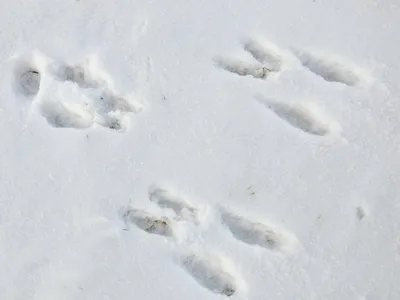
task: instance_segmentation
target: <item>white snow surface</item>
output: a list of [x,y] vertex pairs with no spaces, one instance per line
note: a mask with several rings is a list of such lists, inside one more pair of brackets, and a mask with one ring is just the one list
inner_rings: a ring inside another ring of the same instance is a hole
[[397,0],[246,0],[172,0],[3,0],[0,23],[0,300],[73,300],[246,299],[398,300],[400,296],[400,5]]

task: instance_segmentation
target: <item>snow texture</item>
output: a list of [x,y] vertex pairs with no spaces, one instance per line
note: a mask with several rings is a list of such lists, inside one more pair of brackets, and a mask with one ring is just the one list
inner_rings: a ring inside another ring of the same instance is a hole
[[234,299],[241,300],[285,299],[308,300],[353,300],[400,300],[400,117],[400,6],[398,1],[346,0],[281,0],[160,1],[52,0],[3,0],[0,15],[0,212],[0,299],[9,300],[189,299],[194,300]]

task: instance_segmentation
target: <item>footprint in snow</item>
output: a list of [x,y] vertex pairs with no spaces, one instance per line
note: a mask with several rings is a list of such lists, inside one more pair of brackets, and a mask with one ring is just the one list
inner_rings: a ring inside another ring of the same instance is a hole
[[38,93],[40,88],[42,73],[42,59],[41,55],[37,53],[33,53],[32,55],[23,55],[14,57],[13,80],[12,84],[14,89],[14,91],[17,95],[22,96],[26,98],[34,98]]
[[331,118],[326,115],[314,104],[308,102],[306,103],[290,103],[280,102],[273,99],[267,98],[259,94],[255,95],[255,97],[258,101],[264,105],[280,118],[294,127],[311,134],[321,136],[325,136],[340,132],[340,125]]
[[124,119],[125,113],[123,112],[109,112],[111,113],[103,114],[97,114],[94,119],[95,123],[103,127],[108,128],[115,131],[124,132],[127,130],[128,126],[126,119],[125,117]]
[[122,96],[116,94],[109,90],[103,90],[99,96],[99,99],[96,104],[97,108],[100,112],[108,113],[117,111],[127,113],[134,113],[136,114],[141,112],[143,108],[141,104],[135,101]]
[[193,278],[196,282],[205,288],[215,293],[227,296],[232,296],[238,289],[241,281],[235,273],[236,272],[231,271],[232,267],[226,258],[215,255],[196,252],[192,252],[181,256],[180,261],[182,266]]
[[199,209],[185,199],[169,190],[153,185],[149,189],[149,193],[148,191],[150,201],[155,203],[162,208],[172,209],[178,217],[183,219],[197,223],[199,218]]
[[19,82],[19,89],[21,93],[22,94],[29,97],[30,96],[34,96],[38,93],[40,85],[41,77],[40,73],[36,69],[30,68],[26,70],[20,75]]
[[293,235],[277,227],[269,225],[235,214],[224,209],[221,209],[221,213],[222,223],[226,226],[236,239],[251,245],[258,245],[267,249],[275,251],[286,252],[292,250],[297,240]]
[[[67,128],[80,129],[89,128],[96,124],[117,131],[122,132],[126,131],[128,124],[127,118],[130,113],[139,113],[142,109],[142,105],[132,99],[118,94],[113,89],[111,76],[104,71],[96,57],[92,56],[87,59],[84,64],[72,65],[65,64],[56,61],[37,53],[29,55],[16,57],[14,69],[13,87],[16,94],[28,99],[35,99],[41,88],[42,77],[45,76],[47,81],[53,89],[57,85],[59,91],[52,91],[51,100],[47,100],[39,99],[40,112],[50,125],[56,128]],[[78,103],[72,103],[58,99],[60,95],[63,96],[68,89],[64,89],[72,83],[78,86],[82,94],[79,98],[83,96],[90,99],[89,103],[84,102]],[[42,87],[42,94],[48,94],[48,87]]]
[[226,71],[242,76],[251,76],[255,78],[261,79],[265,79],[270,71],[268,68],[257,63],[251,63],[228,57],[216,57],[215,60],[216,65]]
[[[199,214],[201,211],[199,207],[190,202],[185,198],[170,190],[156,185],[151,185],[148,190],[148,195],[150,202],[155,204],[162,209],[167,209],[173,211],[177,218],[173,220],[164,216],[160,217],[146,211],[129,207],[122,210],[122,218],[126,224],[133,224],[138,228],[148,233],[160,235],[168,237],[179,237],[179,224],[183,226],[189,225],[186,222],[178,223],[183,220],[199,226]],[[192,248],[179,255],[179,264],[197,283],[211,292],[229,297],[243,290],[246,284],[241,275],[235,269],[230,261],[226,256],[217,254],[211,250],[201,250]],[[292,248],[297,239],[294,236],[278,228],[258,222],[236,215],[221,208],[221,214],[222,222],[232,233],[235,238],[242,242],[253,245],[257,245],[272,250],[284,252]],[[169,242],[178,242],[178,246],[182,246],[179,239],[169,239]],[[194,229],[190,225],[188,229]]]
[[96,89],[101,89],[101,90],[110,88],[112,85],[112,79],[110,75],[103,69],[99,60],[96,56],[89,56],[84,62],[84,63],[72,65],[61,62],[56,61],[52,61],[47,68],[52,77],[57,80],[61,82],[72,82],[77,84],[80,88],[85,89],[89,88]]
[[153,233],[166,236],[172,236],[174,232],[173,228],[178,229],[174,225],[183,220],[191,222],[196,225],[200,224],[198,218],[199,214],[199,209],[181,197],[169,190],[161,188],[153,184],[148,191],[148,195],[150,202],[154,203],[162,209],[171,209],[176,214],[176,218],[171,219],[167,217],[158,217],[146,211],[129,207],[122,210],[122,218],[125,223],[130,223],[134,224],[141,229],[149,233]]
[[108,88],[111,86],[110,79],[100,71],[97,73],[93,73],[92,69],[97,69],[90,65],[72,66],[64,65],[58,67],[54,73],[59,81],[67,81],[75,83],[92,99],[92,103],[95,113],[94,122],[99,125],[116,131],[123,132],[129,127],[126,120],[129,113],[139,113],[142,109],[142,105],[135,101],[126,97],[117,94]]
[[336,82],[351,86],[359,86],[367,83],[372,80],[365,71],[351,63],[347,62],[342,58],[325,55],[324,54],[311,51],[299,50],[294,49],[293,52],[295,56],[299,59],[303,66],[313,73],[321,77],[328,82]]
[[283,62],[283,57],[282,50],[280,50],[278,46],[269,41],[258,38],[247,38],[242,40],[242,45],[244,50],[251,54],[254,59],[273,72],[277,72],[281,70]]
[[270,42],[264,40],[252,38],[247,38],[242,41],[242,48],[251,55],[254,60],[253,63],[236,58],[224,56],[219,56],[214,59],[215,62],[218,67],[226,71],[242,76],[251,76],[260,79],[265,79],[271,73],[275,73],[281,70],[283,62],[283,55],[278,47]]
[[164,236],[173,236],[173,231],[171,222],[168,218],[164,217],[161,218],[142,210],[132,208],[128,208],[123,211],[122,217],[125,223],[130,223],[135,225],[139,228],[143,230],[148,233],[161,235]]
[[46,101],[40,104],[40,108],[42,114],[50,125],[56,128],[69,128],[82,129],[91,127],[93,124],[94,116],[92,112],[88,108],[85,104],[66,104],[62,102],[58,101]]
[[60,65],[59,67],[54,70],[53,71],[54,78],[55,78],[60,81],[68,81],[76,83],[79,87],[84,88],[96,88],[100,86],[97,81],[92,81],[88,79],[90,78],[86,78],[87,73],[85,77],[85,71],[83,67],[78,65],[79,66]]

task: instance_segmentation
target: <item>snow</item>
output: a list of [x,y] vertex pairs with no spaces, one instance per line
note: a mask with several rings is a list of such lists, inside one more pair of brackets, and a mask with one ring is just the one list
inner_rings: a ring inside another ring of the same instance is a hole
[[4,0],[0,21],[0,66],[2,73],[0,90],[0,298],[45,300],[84,299],[286,299],[399,299],[400,295],[400,170],[399,84],[400,7],[395,0],[380,1],[364,0],[201,1],[189,0],[164,1],[42,0],[38,1]]

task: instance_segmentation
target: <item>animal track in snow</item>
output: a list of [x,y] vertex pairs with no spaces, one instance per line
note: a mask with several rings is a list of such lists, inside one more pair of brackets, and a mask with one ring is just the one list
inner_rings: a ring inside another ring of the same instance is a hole
[[119,131],[124,131],[127,126],[125,120],[127,113],[139,113],[143,107],[140,104],[125,97],[119,95],[114,92],[112,86],[112,78],[102,68],[99,61],[94,57],[89,57],[84,64],[72,66],[58,63],[54,63],[49,68],[55,79],[61,82],[71,82],[77,84],[88,97],[92,100],[90,104],[95,115],[94,122],[98,125]]
[[229,72],[234,73],[241,76],[247,76],[249,75],[255,78],[261,79],[265,79],[267,77],[269,70],[268,68],[257,63],[250,63],[236,59],[232,58],[224,57],[216,57],[215,60],[217,66]]
[[238,59],[220,56],[215,58],[214,60],[217,66],[227,71],[241,76],[245,76],[249,75],[255,78],[264,79],[271,73],[275,73],[281,70],[283,60],[281,52],[277,46],[269,42],[258,39],[249,38],[242,41],[242,46],[244,50],[251,54],[251,55],[255,61],[249,62]]
[[41,76],[39,72],[37,70],[33,69],[26,69],[20,76],[19,82],[20,86],[20,92],[26,96],[33,96],[37,94],[39,90]]
[[[246,283],[232,265],[227,257],[223,255],[216,254],[214,250],[206,249],[201,251],[190,246],[187,251],[187,242],[180,234],[179,229],[185,228],[192,231],[195,224],[201,230],[203,220],[199,220],[199,206],[192,204],[185,199],[169,189],[162,188],[156,185],[151,185],[148,190],[148,196],[151,203],[156,205],[162,209],[172,210],[178,218],[159,217],[143,210],[128,207],[123,210],[122,217],[125,223],[131,223],[148,233],[177,238],[178,239],[169,239],[169,242],[176,242],[178,246],[183,246],[185,250],[179,257],[179,263],[195,281],[205,288],[216,294],[221,294],[229,297],[244,289]],[[257,245],[270,250],[288,254],[295,246],[298,240],[293,234],[275,226],[265,224],[233,213],[221,207],[215,216],[220,216],[223,224],[232,234],[235,239],[250,245]]]
[[[37,101],[40,112],[50,125],[57,128],[73,128],[78,129],[89,128],[96,124],[117,131],[125,131],[127,127],[128,113],[140,113],[142,105],[131,99],[118,94],[114,91],[111,77],[102,68],[100,63],[96,57],[92,56],[87,59],[85,63],[73,66],[55,61],[38,53],[33,53],[32,55],[16,59],[13,84],[16,93],[26,97],[33,98]],[[43,77],[47,83],[42,86]],[[73,101],[77,99],[81,99],[77,104]]]
[[327,56],[320,53],[308,51],[298,50],[294,50],[293,52],[300,61],[302,65],[315,74],[321,77],[325,80],[329,82],[337,82],[342,83],[349,86],[356,86],[364,83],[370,80],[369,76],[361,69],[347,62],[340,58],[336,57]]
[[41,74],[40,65],[42,58],[41,56],[35,53],[34,55],[24,56],[18,56],[14,57],[14,71],[13,82],[12,82],[15,93],[24,97],[31,98],[37,95],[39,91],[41,80]]
[[62,128],[73,128],[80,129],[92,127],[94,118],[93,114],[82,105],[70,105],[63,103],[59,101],[47,101],[41,104],[41,109],[42,115],[45,117],[48,123],[55,127]]
[[358,220],[362,221],[368,214],[367,210],[362,206],[357,206],[356,209],[356,215]]
[[[180,222],[183,220],[196,225],[201,225],[198,216],[200,209],[168,189],[165,189],[155,185],[149,187],[148,194],[150,202],[158,206],[163,209],[170,209],[179,217],[173,220],[166,217],[157,217],[145,211],[133,208],[124,208],[122,212],[122,217],[125,223],[132,223],[146,232],[165,236],[172,236],[179,237],[179,231],[174,229],[178,223],[184,226],[188,226],[187,222]],[[179,263],[200,285],[215,293],[227,296],[231,296],[239,290],[244,284],[243,280],[239,280],[239,277],[232,267],[228,260],[223,256],[208,252],[191,251],[179,256]],[[170,241],[179,241],[180,239],[171,239]]]
[[[230,57],[221,56],[214,58],[216,65],[223,70],[242,76],[250,75],[255,78],[262,79],[267,78],[269,74],[277,73],[289,69],[293,66],[307,69],[322,78],[328,82],[336,82],[344,84],[348,86],[366,86],[374,82],[374,78],[369,75],[365,71],[351,63],[339,57],[328,56],[314,51],[299,50],[295,48],[287,49],[282,49],[270,42],[257,38],[248,38],[241,42],[243,50],[250,54],[254,60],[251,62],[241,59]],[[307,133],[320,136],[327,136],[333,134],[338,134],[341,130],[340,124],[328,116],[318,107],[312,103],[292,103],[292,104],[265,98],[261,96],[256,96],[257,99],[272,111],[276,115],[287,123]]]
[[[122,209],[122,217],[124,222],[134,224],[139,228],[151,234],[156,234],[169,237],[174,237],[178,239],[169,239],[169,242],[176,242],[178,246],[183,246],[185,250],[179,256],[179,263],[194,280],[202,286],[214,293],[229,296],[244,290],[246,283],[232,265],[226,256],[217,254],[211,249],[200,250],[189,245],[189,251],[186,239],[181,237],[179,229],[185,228],[192,231],[195,224],[201,230],[202,224],[198,217],[201,211],[198,205],[192,204],[183,197],[168,189],[162,188],[156,185],[151,185],[148,190],[148,196],[151,203],[156,205],[162,209],[172,210],[179,218],[158,217],[146,211],[130,207]],[[270,250],[282,253],[289,253],[295,248],[297,241],[295,235],[278,227],[262,223],[236,214],[221,207],[215,216],[220,216],[222,223],[232,234],[235,239],[250,245],[257,245]]]
[[253,58],[263,65],[269,70],[273,72],[278,72],[281,68],[283,61],[283,57],[280,50],[277,46],[272,43],[265,40],[258,39],[252,38],[247,38],[242,41],[243,48],[253,56]]
[[372,82],[372,77],[367,72],[351,63],[337,56],[327,55],[320,52],[303,50],[296,48],[292,48],[288,50],[281,49],[276,45],[269,41],[259,38],[248,38],[241,41],[243,50],[250,54],[255,61],[251,62],[238,58],[219,56],[214,59],[217,66],[229,72],[244,76],[250,75],[255,78],[264,79],[271,73],[278,73],[294,60],[298,60],[305,68],[329,82],[337,82],[345,84],[349,86],[357,86]]
[[171,223],[168,218],[162,217],[164,218],[159,218],[145,211],[131,208],[126,208],[123,213],[123,218],[125,222],[129,222],[135,224],[139,228],[147,232],[148,233],[161,235],[166,236],[172,236],[173,234]]
[[124,117],[125,113],[121,112],[117,112],[111,113],[111,112],[106,115],[99,115],[95,116],[95,120],[96,124],[97,124],[104,127],[109,128],[116,131],[125,131],[128,125],[126,124],[126,120]]
[[60,81],[69,81],[75,83],[82,88],[99,88],[107,86],[107,81],[100,78],[94,79],[91,75],[87,69],[80,65],[74,66],[59,64],[59,65],[52,66],[52,71],[54,78]]
[[278,228],[255,221],[249,219],[235,214],[222,208],[221,213],[222,221],[230,231],[236,239],[251,245],[257,245],[271,250],[285,252],[291,250],[296,242],[296,239],[293,235]]
[[149,186],[148,194],[150,202],[155,204],[163,209],[171,209],[176,214],[177,218],[170,219],[166,217],[159,218],[146,211],[137,209],[130,207],[123,209],[122,217],[124,221],[136,224],[140,228],[150,233],[155,233],[164,232],[160,235],[172,235],[172,231],[173,223],[183,220],[191,222],[198,225],[199,219],[198,219],[200,210],[196,207],[169,190],[161,188],[155,185]]
[[169,190],[161,188],[154,185],[149,188],[149,200],[155,203],[162,208],[172,209],[178,217],[188,220],[196,222],[198,221],[199,213],[199,209],[182,198]]
[[100,112],[106,113],[119,111],[126,113],[139,113],[142,109],[142,105],[125,97],[116,94],[109,90],[104,90],[100,95],[100,100],[96,103],[95,108]]
[[181,264],[186,271],[201,285],[206,288],[215,293],[227,296],[232,296],[237,291],[240,280],[234,272],[230,271],[231,268],[226,258],[220,257],[216,255],[206,255],[194,252],[189,253],[181,256]]
[[316,135],[322,136],[326,136],[340,131],[340,125],[335,121],[327,116],[315,105],[309,102],[305,103],[292,104],[281,102],[271,99],[266,98],[259,94],[255,96],[258,101],[263,104],[283,120],[295,127],[305,132]]

